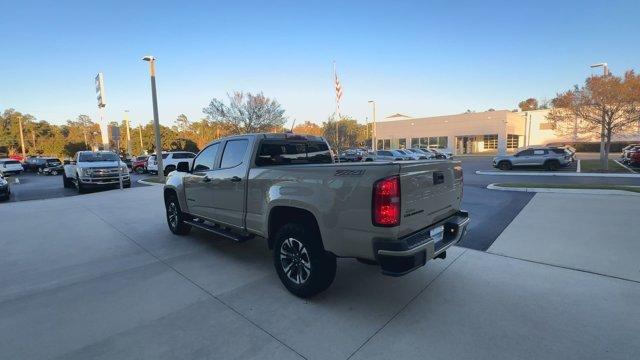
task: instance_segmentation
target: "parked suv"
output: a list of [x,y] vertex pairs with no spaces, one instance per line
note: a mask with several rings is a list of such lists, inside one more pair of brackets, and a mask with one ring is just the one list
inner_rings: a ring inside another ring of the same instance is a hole
[[[191,165],[196,155],[192,152],[180,151],[174,152],[163,152],[162,156],[163,160],[164,174],[165,176],[176,169],[178,163],[183,162],[187,162]],[[149,156],[147,160],[147,171],[153,173],[158,173],[158,164],[156,160],[156,155],[154,154]]]
[[55,175],[62,174],[64,171],[63,165],[61,161],[59,159],[55,158],[46,158],[42,166],[38,169],[39,173],[41,173],[45,175]]
[[20,162],[16,160],[7,158],[5,159],[0,159],[0,174],[6,175],[13,174],[21,174],[23,170],[23,168]]
[[10,196],[10,192],[9,183],[3,176],[4,175],[0,174],[0,200],[8,200]]
[[493,158],[493,166],[502,170],[509,170],[515,167],[542,167],[547,170],[554,171],[571,164],[571,156],[566,152],[558,153],[550,148],[542,147],[537,148],[530,148],[522,150],[512,155],[497,156]]

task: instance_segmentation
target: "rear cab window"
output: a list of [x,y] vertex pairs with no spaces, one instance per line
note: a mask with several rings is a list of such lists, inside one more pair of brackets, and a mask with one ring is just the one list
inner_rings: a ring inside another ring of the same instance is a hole
[[309,164],[332,163],[333,161],[328,145],[324,142],[320,141],[297,141],[275,140],[265,140],[261,142],[256,159],[256,166],[286,165],[301,164]]

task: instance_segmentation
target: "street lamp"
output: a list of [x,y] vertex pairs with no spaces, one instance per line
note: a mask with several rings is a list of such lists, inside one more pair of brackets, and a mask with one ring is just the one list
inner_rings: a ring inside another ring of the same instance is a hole
[[157,95],[156,91],[155,68],[155,64],[156,58],[150,55],[146,55],[142,60],[149,62],[150,66],[151,85],[153,109],[154,121],[155,143],[156,161],[158,168],[157,174],[160,181],[164,183],[164,171],[162,155],[162,145],[161,140],[159,118],[158,114]]
[[368,103],[372,104],[373,111],[372,122],[372,132],[371,136],[372,140],[372,151],[376,151],[377,150],[376,129],[376,104],[374,100],[369,100]]
[[600,63],[594,64],[590,66],[592,68],[603,67],[603,74],[604,76],[608,76],[609,74],[608,64],[606,62],[604,63]]

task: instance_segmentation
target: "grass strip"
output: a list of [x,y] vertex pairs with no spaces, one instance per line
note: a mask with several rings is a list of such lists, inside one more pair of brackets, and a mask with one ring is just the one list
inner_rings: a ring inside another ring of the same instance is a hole
[[584,189],[607,190],[620,190],[633,192],[640,193],[640,186],[621,185],[599,184],[555,184],[533,183],[498,183],[494,185],[501,187],[514,188],[546,188],[569,189]]

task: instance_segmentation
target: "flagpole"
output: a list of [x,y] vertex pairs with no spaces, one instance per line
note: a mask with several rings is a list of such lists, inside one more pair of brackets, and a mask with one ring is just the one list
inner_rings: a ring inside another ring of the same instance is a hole
[[[340,162],[339,153],[339,122],[340,116],[339,99],[337,91],[337,87],[336,89],[336,147],[337,161]],[[334,86],[337,86],[338,78],[337,79],[336,64],[334,59],[333,63],[334,77]]]

